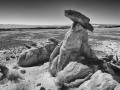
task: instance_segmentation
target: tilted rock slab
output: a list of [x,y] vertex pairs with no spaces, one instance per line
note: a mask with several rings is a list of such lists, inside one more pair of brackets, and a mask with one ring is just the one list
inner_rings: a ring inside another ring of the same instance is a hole
[[75,10],[73,10],[67,9],[69,10],[65,10],[65,16],[72,20],[73,22],[77,22],[81,24],[84,28],[89,30],[92,31],[94,30],[92,25],[88,22],[90,22],[90,19],[81,13]]
[[108,74],[109,73],[104,73],[99,70],[95,73],[94,73],[90,79],[91,80],[86,81],[82,84],[81,84],[77,90],[115,90],[119,87],[115,87],[119,85],[119,83],[113,79],[112,75]]

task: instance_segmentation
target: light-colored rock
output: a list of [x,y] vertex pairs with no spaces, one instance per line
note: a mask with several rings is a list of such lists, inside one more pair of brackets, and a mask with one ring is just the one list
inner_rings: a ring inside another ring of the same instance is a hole
[[[70,62],[62,71],[58,72],[57,76],[56,77],[56,82],[58,85],[62,85],[66,84],[66,86],[72,86],[73,87],[77,85],[78,86],[82,83],[87,79],[89,79],[90,75],[89,74],[93,73],[93,70],[89,67],[80,63],[74,62]],[[71,85],[67,85],[70,83],[71,83]]]
[[79,87],[77,90],[114,90],[114,89],[118,84],[118,82],[114,80],[112,76],[110,74],[101,72],[99,69],[95,74],[93,74],[90,80],[86,81],[81,85]]
[[[80,59],[77,58],[82,56],[81,55],[86,58],[89,59],[89,58],[94,60],[98,59],[97,58],[95,54],[88,44],[88,36],[87,29],[89,28],[85,28],[85,25],[89,24],[90,19],[88,18],[84,15],[74,10],[65,10],[65,16],[69,18],[74,22],[71,29],[65,34],[65,38],[63,39],[62,44],[61,46],[57,47],[56,48],[53,52],[50,58],[50,67],[54,65],[51,65],[52,63],[52,61],[57,61],[53,59],[57,59],[55,58],[59,53],[59,56],[57,62],[57,67],[56,74],[65,68],[67,64],[71,61],[75,61]],[[56,70],[52,70],[50,71],[54,71]]]
[[[32,48],[28,50],[27,50],[22,53],[21,54],[19,58],[18,65],[22,67],[27,67],[32,66],[39,63],[40,62],[44,60],[43,58],[44,58],[41,54],[41,53],[42,52],[48,52],[43,48],[42,47],[39,51],[39,49],[40,48]],[[41,56],[41,60],[39,60],[39,56]],[[42,50],[41,51],[40,53],[40,50]],[[44,54],[45,54],[46,53],[44,53]]]
[[[88,57],[87,58],[97,59],[96,55],[95,54],[92,50],[88,44],[88,35],[87,30],[82,27],[78,22],[74,27],[76,28],[69,30],[66,34],[64,39],[63,40],[62,46],[61,46],[60,50],[60,54],[59,54],[60,56],[58,60],[58,72],[62,70],[66,66],[69,61],[71,53],[75,51],[76,52],[80,55],[84,53],[82,52],[86,53],[83,55]],[[77,55],[76,59],[78,57]],[[80,50],[81,49],[83,50]]]
[[52,76],[55,77],[57,73],[57,66],[59,55],[55,57],[51,63],[51,65],[49,65],[49,71]]
[[120,84],[116,86],[114,90],[120,90]]
[[60,50],[60,48],[62,44],[62,42],[60,42],[55,48],[51,54],[49,60],[49,67],[51,67],[52,62],[57,55],[58,57]]
[[48,42],[43,45],[45,46],[37,47],[32,47],[32,48],[25,51],[21,53],[20,57],[19,58],[18,65],[22,67],[28,67],[40,64],[44,62],[49,61],[49,59],[50,55],[56,46],[57,45],[55,41],[55,43],[53,42],[49,42],[48,44]]

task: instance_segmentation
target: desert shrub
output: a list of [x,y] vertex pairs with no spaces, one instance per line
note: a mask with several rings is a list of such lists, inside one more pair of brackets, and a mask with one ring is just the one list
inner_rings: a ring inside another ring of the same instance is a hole
[[0,64],[0,84],[4,84],[7,83],[8,79],[7,81],[7,75],[8,77],[9,70],[4,64]]
[[18,83],[12,83],[9,87],[8,86],[6,90],[34,90],[30,87],[29,83],[25,82],[20,82]]
[[12,82],[18,82],[23,79],[22,75],[16,70],[10,70],[9,74],[8,75],[8,80],[10,80]]

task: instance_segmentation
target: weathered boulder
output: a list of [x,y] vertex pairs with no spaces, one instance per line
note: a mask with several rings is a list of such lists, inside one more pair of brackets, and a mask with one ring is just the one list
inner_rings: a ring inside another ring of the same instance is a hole
[[114,90],[115,88],[119,83],[113,79],[112,75],[107,73],[102,72],[99,70],[95,73],[94,73],[90,79],[91,80],[86,81],[82,84],[81,84],[77,90]]
[[56,77],[56,84],[60,86],[60,85],[64,85],[68,87],[73,87],[78,86],[88,79],[89,79],[93,72],[93,70],[89,67],[86,65],[84,65],[80,63],[74,62],[70,62],[62,71],[58,72],[57,76]]
[[37,47],[32,47],[32,48],[25,51],[21,53],[20,57],[19,58],[18,65],[22,67],[28,67],[32,66],[37,65],[43,62],[49,61],[49,59],[50,55],[56,46],[57,45],[56,41],[55,43],[53,42],[49,42],[48,44],[48,42],[43,45],[45,46]]
[[[30,49],[25,51],[21,53],[20,57],[19,58],[18,65],[22,67],[27,67],[32,66],[36,64],[40,61],[38,57],[41,53],[41,52],[46,49],[41,48],[32,48]],[[41,60],[43,60],[43,55],[42,58]]]
[[120,90],[120,84],[116,86],[114,90]]

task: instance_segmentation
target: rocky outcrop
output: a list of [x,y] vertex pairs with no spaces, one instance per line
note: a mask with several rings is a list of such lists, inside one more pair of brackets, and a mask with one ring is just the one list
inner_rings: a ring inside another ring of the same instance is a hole
[[[65,37],[62,42],[61,45],[56,47],[51,55],[50,59],[50,72],[50,74],[51,72],[54,77],[57,73],[64,69],[69,62],[79,60],[79,59],[77,58],[82,56],[87,59],[91,59],[96,61],[97,59],[96,55],[95,54],[88,44],[88,36],[87,29],[89,28],[85,29],[84,26],[87,23],[89,23],[89,18],[88,18],[84,15],[75,11],[70,10],[66,10],[65,13],[65,14],[68,18],[72,18],[73,22],[74,22],[71,29],[66,33]],[[55,66],[57,70],[54,70],[55,68],[52,68],[54,66],[52,65],[51,64],[54,64],[52,63],[53,61]],[[58,58],[54,58],[58,55],[60,56]],[[58,59],[59,60],[54,60],[54,59]],[[54,76],[53,73],[53,71],[54,72]]]
[[119,67],[117,67],[113,65],[110,63],[113,57],[105,58],[98,59],[94,52],[91,48],[88,43],[88,36],[87,29],[90,29],[88,30],[93,31],[93,29],[91,25],[89,25],[90,19],[84,15],[74,10],[65,10],[65,16],[72,20],[74,23],[72,24],[72,28],[65,34],[65,38],[61,41],[63,42],[55,48],[50,57],[49,71],[51,75],[55,77],[56,79],[56,85],[57,85],[59,89],[63,90],[62,87],[71,88],[77,88],[77,90],[117,90],[119,87],[119,82],[120,74],[116,71],[120,71]]
[[93,70],[89,67],[86,65],[84,65],[80,63],[74,62],[70,62],[62,71],[58,72],[57,76],[56,77],[56,84],[60,86],[61,85],[63,85],[69,87],[74,87],[78,86],[88,79],[89,79],[93,72]]
[[32,66],[37,65],[43,62],[49,61],[49,58],[51,53],[54,49],[58,43],[56,39],[55,41],[52,37],[52,39],[48,40],[50,42],[47,42],[43,45],[45,46],[36,47],[32,47],[32,48],[25,51],[21,53],[20,57],[19,58],[18,65],[22,67],[28,67]]
[[118,82],[113,79],[112,75],[111,75],[107,73],[102,72],[99,70],[95,73],[94,73],[90,79],[91,80],[89,80],[85,82],[81,85],[79,87],[77,90],[116,90],[115,87],[118,88],[116,86],[120,85],[119,84]]

